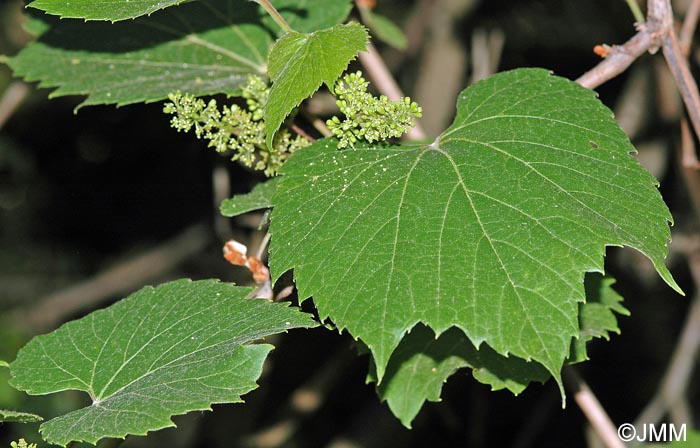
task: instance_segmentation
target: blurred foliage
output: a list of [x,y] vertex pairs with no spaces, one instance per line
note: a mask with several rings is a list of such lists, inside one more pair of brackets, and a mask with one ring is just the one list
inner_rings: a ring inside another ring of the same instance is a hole
[[[172,131],[159,105],[85,108],[74,115],[78,97],[47,101],[47,90],[33,92],[0,131],[0,359],[12,361],[18,349],[37,331],[15,317],[48,294],[87,278],[138,251],[164,241],[194,222],[213,222],[218,206],[213,197],[211,172],[223,165],[230,175],[233,193],[248,192],[261,176],[205,149],[205,144]],[[516,398],[508,392],[492,392],[465,373],[454,376],[444,387],[443,402],[427,404],[408,432],[380,402],[372,386],[364,385],[368,357],[356,357],[349,337],[322,329],[285,335],[271,355],[259,389],[246,397],[247,405],[215,406],[215,412],[199,412],[176,418],[176,427],[144,437],[128,437],[122,448],[165,447],[244,446],[243,439],[270,427],[289,415],[290,397],[302,384],[319,381],[317,376],[333,357],[346,357],[341,368],[333,371],[318,410],[299,420],[299,428],[286,446],[316,447],[347,439],[361,447],[513,446],[565,446],[575,448],[585,446],[585,418],[571,401],[563,411],[553,382],[532,387]],[[430,28],[430,5],[463,11],[456,19],[455,39],[468,57],[474,29],[501,29],[506,38],[499,70],[523,66],[541,66],[573,79],[599,62],[591,48],[598,43],[623,43],[634,31],[632,16],[623,1],[493,0],[381,0],[375,10],[401,26],[409,39],[408,50],[401,52],[377,43],[408,95],[421,75],[422,42],[451,28]],[[618,279],[615,286],[633,315],[620,321],[621,334],[589,347],[589,360],[578,367],[616,422],[632,421],[654,393],[674,345],[689,304],[647,273],[648,266],[628,250],[610,249],[606,268]],[[49,397],[29,397],[7,386],[8,369],[0,369],[0,407],[36,413],[46,418],[86,405],[79,394],[68,392]],[[676,220],[675,233],[696,229],[673,159],[661,173],[662,191]],[[237,272],[222,259],[219,245],[215,245],[179,267],[172,277],[233,279]],[[0,54],[14,54],[28,39],[21,26],[20,0],[0,2]],[[652,100],[648,120],[634,144],[658,141],[674,145],[678,126],[662,116]],[[23,437],[29,442],[39,442],[38,424],[0,426],[0,448]],[[598,89],[605,104],[614,106],[629,76],[625,74]],[[242,216],[232,220],[235,235],[255,243],[257,222]],[[670,258],[674,276],[690,296],[693,289],[683,260]],[[700,382],[697,374],[690,386],[690,409],[700,409]],[[13,81],[6,66],[0,64],[0,93]],[[636,65],[650,65],[652,56],[645,56]],[[472,69],[470,61],[463,74],[467,80]],[[106,448],[111,441],[97,445]]]

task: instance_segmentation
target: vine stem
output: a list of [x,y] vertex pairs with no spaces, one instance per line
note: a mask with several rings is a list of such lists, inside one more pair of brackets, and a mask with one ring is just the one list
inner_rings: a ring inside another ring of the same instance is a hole
[[564,379],[568,387],[573,391],[575,401],[583,412],[598,436],[600,436],[604,444],[609,448],[624,448],[625,446],[618,436],[617,429],[599,401],[588,385],[581,377],[573,366],[569,366],[564,369]]
[[691,43],[700,15],[700,0],[693,0],[686,13],[680,34],[680,44],[684,54],[686,57],[689,55]]
[[273,5],[271,4],[269,0],[252,0],[254,1],[262,6],[266,11],[273,19],[282,29],[285,33],[289,33],[294,31]]
[[639,23],[644,22],[645,19],[643,14],[636,0],[626,0],[626,2],[633,15],[635,19],[635,21]]

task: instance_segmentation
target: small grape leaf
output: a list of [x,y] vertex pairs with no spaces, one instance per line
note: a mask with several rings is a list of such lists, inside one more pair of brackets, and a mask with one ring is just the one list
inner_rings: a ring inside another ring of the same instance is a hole
[[588,343],[594,338],[603,338],[608,341],[610,332],[620,333],[615,313],[628,317],[631,313],[622,305],[623,299],[611,286],[616,282],[611,278],[605,278],[600,275],[588,274],[585,279],[586,303],[580,305],[579,318],[580,329],[578,338],[572,340],[571,354],[566,363],[571,364],[585,361],[589,359],[586,348]]
[[457,116],[453,124],[431,144],[377,149],[369,146],[338,152],[335,140],[322,140],[294,154],[282,168],[282,179],[273,198],[271,264],[274,279],[293,268],[300,298],[313,297],[321,319],[331,318],[340,330],[347,328],[354,337],[362,339],[373,354],[380,383],[391,354],[409,329],[421,321],[439,334],[453,326],[460,328],[478,348],[484,341],[502,356],[512,355],[542,364],[561,386],[561,368],[570,351],[571,339],[578,334],[578,304],[584,300],[583,280],[585,272],[603,272],[605,245],[631,246],[650,258],[663,280],[681,292],[664,264],[671,217],[656,187],[658,182],[630,155],[634,149],[605,106],[588,89],[541,69],[520,69],[493,76],[465,90],[459,97]]
[[182,3],[189,0],[121,0],[116,1],[94,0],[35,0],[27,6],[41,10],[49,14],[57,15],[63,18],[82,18],[88,20],[108,20],[113,22],[127,19],[131,19]]
[[38,415],[24,412],[14,411],[10,410],[0,409],[0,422],[33,423],[43,421],[42,417]]
[[272,42],[269,32],[260,24],[258,6],[244,0],[202,0],[127,22],[110,23],[50,19],[51,28],[14,57],[7,59],[8,66],[28,81],[40,81],[40,87],[58,87],[50,96],[88,95],[81,105],[109,104],[124,105],[137,102],[151,102],[166,98],[168,94],[179,90],[195,95],[203,95],[221,93],[236,94],[251,74],[265,74],[266,55]]
[[250,193],[237,195],[223,201],[220,207],[220,212],[223,216],[232,217],[246,213],[250,211],[272,207],[272,198],[277,187],[278,178],[273,178],[265,182],[257,184]]
[[9,367],[9,365],[6,361],[2,360],[0,360],[0,367]]
[[30,394],[46,394],[70,389],[88,392],[93,405],[53,419],[43,424],[40,429],[47,442],[64,445],[72,441],[87,441],[94,444],[103,437],[121,438],[128,434],[140,434],[174,425],[169,417],[195,410],[209,410],[212,403],[241,402],[240,396],[254,389],[264,361],[272,346],[266,344],[254,345],[249,344],[269,335],[301,327],[307,328],[317,326],[309,315],[284,305],[245,297],[252,290],[210,280],[200,281],[179,280],[155,287],[146,287],[114,305],[67,324],[50,334],[35,337],[19,353],[11,368],[13,386]]
[[[525,389],[530,382],[535,381],[544,383],[551,375],[539,364],[514,357],[506,358],[498,354],[484,343],[477,350],[462,331],[456,328],[451,328],[436,338],[434,332],[422,325],[417,325],[403,339],[394,352],[387,367],[384,379],[377,387],[377,392],[382,401],[386,401],[391,411],[407,428],[411,428],[411,423],[426,401],[440,402],[441,389],[446,380],[460,368],[471,367],[473,374],[479,381],[491,385],[493,390],[508,389],[517,395]],[[369,381],[376,382],[376,374],[370,374]]]
[[[425,401],[439,401],[443,383],[460,368],[471,367],[474,379],[491,386],[492,390],[508,389],[517,396],[532,382],[544,383],[551,376],[543,366],[535,362],[528,362],[513,356],[507,358],[498,354],[484,343],[477,350],[460,329],[451,328],[437,338],[432,331],[418,324],[401,342],[390,359],[383,382],[376,387],[381,400],[386,400],[392,412],[408,428]],[[572,354],[566,363],[571,363],[586,360],[585,345],[594,337],[608,338],[608,331],[619,331],[613,311],[623,314],[630,314],[620,304],[622,298],[611,287],[615,280],[593,273],[587,273],[585,279],[586,302],[580,305],[580,326],[579,337],[572,342]],[[376,381],[376,376],[370,375],[370,381]]]
[[277,41],[270,51],[268,73],[273,82],[265,111],[265,120],[267,128],[267,146],[272,147],[273,137],[289,113],[305,99],[312,95],[324,82],[330,89],[359,51],[365,50],[368,40],[367,30],[361,25],[355,22],[306,34],[297,32],[289,32]]

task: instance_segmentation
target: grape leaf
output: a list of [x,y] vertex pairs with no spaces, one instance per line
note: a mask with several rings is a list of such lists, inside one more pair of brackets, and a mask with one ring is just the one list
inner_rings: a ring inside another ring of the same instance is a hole
[[282,179],[273,198],[271,264],[274,279],[293,268],[300,297],[313,297],[321,319],[331,318],[341,331],[346,328],[371,349],[381,382],[389,358],[407,331],[420,321],[439,334],[456,325],[478,348],[484,341],[502,356],[512,355],[542,364],[561,385],[560,370],[569,353],[572,338],[578,334],[578,304],[584,300],[584,272],[602,272],[605,245],[632,246],[650,258],[663,280],[681,293],[664,263],[671,217],[656,187],[657,183],[630,154],[635,149],[594,93],[572,82],[539,69],[522,69],[498,74],[467,89],[459,96],[456,121],[430,145],[379,148],[365,147],[339,152],[335,140],[322,140],[295,153],[282,169]]
[[274,135],[288,114],[305,99],[311,96],[324,82],[330,89],[359,51],[366,49],[368,38],[366,28],[355,22],[306,34],[295,32],[287,33],[275,43],[270,53],[269,60],[268,73],[273,82],[265,111],[265,120],[267,128],[267,145],[271,148]]
[[240,396],[254,389],[265,358],[273,346],[248,344],[267,336],[294,328],[315,326],[309,315],[280,304],[245,298],[251,289],[210,281],[179,280],[153,288],[146,287],[114,305],[67,324],[50,334],[36,337],[25,346],[11,365],[12,385],[31,394],[45,394],[71,389],[89,392],[93,405],[53,419],[43,424],[40,429],[47,442],[64,445],[72,441],[87,441],[94,444],[103,437],[123,437],[127,434],[140,434],[174,425],[169,417],[195,410],[208,410],[213,403],[241,402]]
[[27,6],[44,11],[49,14],[59,15],[62,18],[83,18],[87,20],[105,20],[116,21],[135,18],[143,15],[150,14],[164,8],[182,3],[188,0],[123,0],[119,1],[91,0],[35,0]]
[[0,422],[8,422],[27,423],[41,422],[43,419],[41,416],[34,414],[23,412],[8,410],[0,409]]
[[6,361],[2,360],[0,360],[0,367],[9,367],[9,365]]
[[58,87],[50,96],[88,95],[82,105],[107,104],[123,105],[143,101],[157,101],[178,90],[196,95],[220,93],[235,94],[251,74],[264,74],[268,49],[272,42],[269,32],[258,23],[259,12],[257,5],[241,0],[201,0],[132,21],[113,24],[98,22],[85,23],[74,20],[51,20],[51,29],[7,62],[14,71],[28,81],[41,81],[40,87]]
[[[477,350],[460,329],[451,328],[436,338],[434,332],[422,325],[417,325],[403,339],[394,352],[387,366],[384,379],[377,387],[377,392],[381,399],[386,401],[392,412],[407,428],[411,428],[411,423],[426,401],[439,402],[442,387],[446,380],[460,368],[471,367],[474,376],[480,381],[491,385],[493,390],[508,389],[517,395],[532,381],[544,382],[551,376],[541,365],[514,357],[506,358],[498,354],[484,343]],[[370,374],[370,381],[376,382],[376,376]]]
[[616,282],[611,278],[605,278],[599,275],[590,274],[586,276],[584,284],[586,295],[586,303],[580,305],[579,320],[580,329],[578,338],[572,341],[571,353],[567,363],[572,364],[585,361],[589,359],[586,348],[588,342],[595,338],[602,338],[609,340],[609,332],[620,333],[615,313],[626,316],[631,314],[622,304],[623,298],[611,286]]
[[[39,40],[30,44],[16,56],[4,60],[17,74],[29,81],[40,81],[41,87],[58,87],[50,96],[88,95],[82,105],[109,104],[124,105],[132,103],[157,101],[178,90],[195,95],[223,94],[236,95],[250,74],[265,75],[268,54],[274,41],[268,26],[260,17],[267,17],[255,3],[245,0],[199,0],[194,2],[156,13],[151,16],[117,24],[48,19]],[[289,0],[279,0],[279,5],[284,16],[302,30],[331,26],[347,17],[347,0],[334,0],[319,8],[319,0],[307,0],[293,8]]]
[[274,178],[262,183],[257,184],[250,193],[237,195],[223,201],[220,207],[220,211],[223,216],[230,217],[237,216],[255,210],[272,207],[272,198],[277,187],[278,178]]
[[[507,358],[498,354],[485,344],[477,350],[461,330],[451,328],[437,338],[432,331],[418,324],[401,342],[390,359],[383,382],[376,387],[381,400],[386,400],[392,412],[408,428],[425,401],[439,401],[443,383],[460,368],[471,367],[475,379],[491,386],[492,390],[508,389],[517,396],[533,381],[544,383],[551,375],[537,362],[528,362],[513,356]],[[586,302],[581,304],[579,318],[580,324],[579,337],[572,342],[572,354],[566,363],[580,362],[588,359],[585,349],[587,343],[594,337],[608,338],[608,331],[619,332],[613,311],[626,315],[630,313],[619,303],[623,300],[611,287],[615,280],[590,272],[585,278]],[[371,376],[371,381],[376,381],[376,376]]]
[[[72,0],[68,2],[64,0],[34,0],[28,6],[65,18],[83,18],[87,20],[108,20],[112,22],[140,17],[168,7],[180,4],[187,0],[126,0],[116,1],[94,0]],[[347,16],[351,8],[349,0],[273,0],[272,2],[291,26],[301,32],[308,32],[333,25],[342,22]],[[270,28],[276,29],[270,20]]]

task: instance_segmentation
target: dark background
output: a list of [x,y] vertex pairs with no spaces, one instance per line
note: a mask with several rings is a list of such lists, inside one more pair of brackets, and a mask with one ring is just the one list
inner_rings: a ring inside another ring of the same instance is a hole
[[[246,192],[262,178],[208,149],[204,143],[170,128],[161,104],[85,108],[74,114],[79,98],[47,99],[48,90],[32,91],[0,131],[0,339],[0,359],[11,360],[30,336],[46,330],[25,319],[50,295],[91,278],[173,239],[194,225],[202,225],[201,247],[171,268],[163,269],[138,286],[125,277],[122,292],[102,295],[90,308],[70,312],[70,319],[110,303],[143,286],[177,278],[215,278],[246,283],[250,277],[223,261],[220,248],[227,232],[253,245],[261,237],[255,229],[257,215],[222,222],[217,216],[217,190],[211,184],[215,168],[228,172],[231,193]],[[323,329],[291,332],[277,338],[259,388],[246,396],[246,405],[214,406],[214,412],[196,413],[174,418],[179,428],[160,431],[146,438],[129,437],[122,447],[227,447],[250,446],[322,447],[587,447],[586,420],[571,398],[563,410],[556,384],[532,385],[519,397],[478,384],[465,369],[446,382],[441,403],[426,403],[410,431],[402,427],[365,381],[368,359],[357,355],[351,337]],[[381,1],[377,9],[406,28],[413,45],[404,53],[377,44],[405,90],[438,119],[425,126],[434,134],[448,125],[455,101],[431,101],[457,92],[445,92],[444,85],[468,85],[477,62],[472,59],[472,45],[476,31],[500,32],[506,38],[497,70],[528,66],[544,67],[573,80],[599,61],[592,51],[593,45],[622,43],[635,32],[632,15],[623,0],[569,1],[520,0]],[[654,394],[673,350],[690,302],[663,285],[644,258],[629,249],[609,249],[606,264],[633,316],[619,318],[622,334],[590,344],[591,361],[579,366],[579,372],[591,386],[616,424],[632,421]],[[676,220],[673,237],[681,244],[696,233],[697,226],[680,178],[677,159],[680,111],[677,105],[663,106],[664,70],[659,57],[645,56],[628,72],[597,89],[606,105],[624,112],[625,91],[642,105],[631,108],[644,114],[632,135],[643,162],[662,181],[662,192]],[[21,409],[51,416],[83,404],[80,394],[63,393],[53,397],[28,397],[6,386],[7,371],[0,371],[0,408]],[[18,29],[18,1],[0,2],[0,53],[13,54],[29,39]],[[670,267],[689,298],[695,290],[682,251],[671,246]],[[21,436],[38,443],[37,425],[0,425],[0,447]],[[321,405],[313,412],[301,413],[292,399],[302,386],[320,389]],[[297,428],[284,443],[263,445],[262,433],[290,421]],[[426,81],[435,47],[443,50],[439,78]],[[14,82],[7,67],[0,64],[0,93]],[[691,383],[688,400],[696,410],[700,401],[697,376]],[[647,81],[637,92],[631,88],[633,76]],[[678,13],[686,2],[677,2]],[[110,440],[99,446],[115,446]]]

